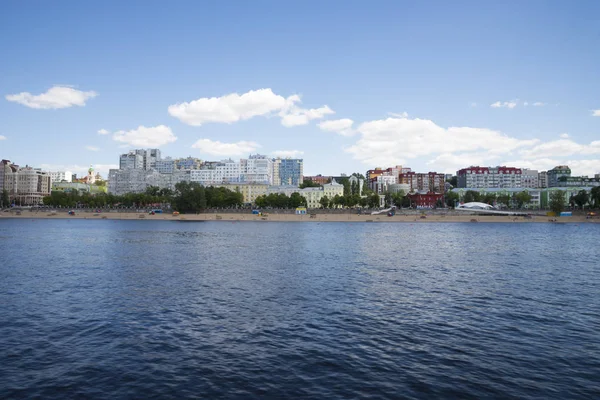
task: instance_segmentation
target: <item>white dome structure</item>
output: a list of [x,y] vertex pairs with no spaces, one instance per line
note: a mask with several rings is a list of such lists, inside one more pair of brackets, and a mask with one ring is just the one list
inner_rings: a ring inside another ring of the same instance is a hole
[[479,202],[470,202],[468,203],[462,204],[456,207],[456,209],[465,210],[496,210],[498,209],[488,204]]

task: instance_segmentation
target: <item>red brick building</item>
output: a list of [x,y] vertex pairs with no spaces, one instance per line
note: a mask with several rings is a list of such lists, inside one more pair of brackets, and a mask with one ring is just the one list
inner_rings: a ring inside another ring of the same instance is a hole
[[443,201],[444,193],[435,193],[429,192],[431,193],[419,194],[421,193],[409,194],[407,196],[411,202],[411,207],[430,208],[436,208],[438,201]]

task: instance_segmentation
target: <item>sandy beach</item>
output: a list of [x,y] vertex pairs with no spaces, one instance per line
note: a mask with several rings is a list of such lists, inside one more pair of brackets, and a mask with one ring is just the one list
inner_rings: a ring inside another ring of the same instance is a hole
[[196,221],[225,221],[294,222],[356,222],[389,223],[393,222],[416,223],[471,223],[475,222],[498,223],[600,223],[598,217],[588,219],[584,216],[560,217],[555,218],[546,216],[534,216],[530,218],[510,216],[457,215],[453,213],[443,214],[427,214],[424,218],[419,215],[411,214],[397,214],[391,217],[384,215],[359,215],[350,213],[338,214],[331,214],[323,213],[311,215],[279,214],[270,213],[266,216],[255,215],[248,213],[219,213],[183,214],[176,216],[167,213],[151,215],[146,213],[124,212],[79,212],[72,216],[65,212],[21,211],[20,216],[15,212],[0,212],[0,219],[89,219],[100,220],[104,219],[117,220],[138,220],[191,222]]

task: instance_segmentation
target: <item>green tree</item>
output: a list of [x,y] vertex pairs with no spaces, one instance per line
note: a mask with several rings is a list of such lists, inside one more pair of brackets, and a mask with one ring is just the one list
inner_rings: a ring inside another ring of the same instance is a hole
[[522,208],[524,206],[523,205],[527,204],[531,201],[532,197],[527,191],[521,191],[523,192],[516,193],[513,197],[517,204],[518,208]]
[[459,194],[455,192],[451,191],[449,191],[445,194],[445,198],[446,204],[448,207],[455,207],[456,204],[459,200]]
[[566,204],[565,203],[565,192],[563,191],[557,190],[559,191],[552,191],[550,194],[549,202],[549,206],[551,210],[552,211],[558,215],[559,214],[564,210]]
[[3,189],[2,192],[0,199],[0,208],[7,207],[10,205],[10,201],[8,191],[5,189]]
[[589,193],[585,190],[580,190],[573,198],[574,202],[581,208],[589,202],[590,198]]
[[391,207],[392,201],[392,195],[390,192],[386,192],[384,195],[384,205],[387,209],[387,207]]
[[457,176],[452,176],[452,178],[446,181],[449,183],[455,188],[458,186],[457,180]]
[[159,194],[160,190],[160,188],[156,186],[148,186],[145,191],[144,193],[147,195],[152,196],[156,196]]
[[207,202],[205,188],[197,182],[181,182],[176,184],[175,188],[176,190],[176,194],[173,200],[173,204],[175,209],[181,212],[197,213],[206,208]]
[[497,198],[497,195],[494,193],[488,192],[483,195],[482,202],[487,203],[485,204],[493,205]]
[[289,204],[291,208],[295,208],[307,205],[307,201],[304,197],[299,194],[301,193],[294,192],[296,193],[292,193],[290,197]]
[[375,208],[379,207],[380,203],[380,198],[378,194],[374,193],[373,193],[368,196],[368,206],[371,208]]
[[328,208],[330,201],[328,197],[326,196],[322,196],[319,201],[319,205],[320,204],[322,208]]
[[309,179],[305,179],[299,186],[299,188],[314,187],[320,187],[323,186],[317,183],[316,183]]
[[466,203],[473,202],[477,202],[481,201],[481,197],[480,193],[475,191],[470,190],[466,192],[465,193],[464,198],[464,202]]
[[392,203],[397,207],[401,207],[405,196],[403,191],[401,189],[400,191],[392,194]]
[[364,208],[368,206],[368,197],[361,197],[359,201],[359,205]]
[[600,186],[596,186],[591,189],[590,201],[593,201],[594,205],[596,208],[600,207]]
[[497,202],[506,206],[507,207],[511,206],[510,205],[510,199],[511,201],[510,195],[509,195],[506,193],[502,193],[497,196]]
[[343,195],[350,195],[351,193],[351,187],[350,182],[348,177],[342,177],[338,183],[342,184],[344,188]]

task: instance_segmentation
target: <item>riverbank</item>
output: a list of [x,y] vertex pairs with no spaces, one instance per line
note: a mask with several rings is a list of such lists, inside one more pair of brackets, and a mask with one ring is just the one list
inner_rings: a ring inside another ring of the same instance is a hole
[[427,222],[450,223],[479,222],[522,223],[600,223],[600,219],[588,219],[584,216],[560,217],[556,218],[544,216],[521,217],[500,215],[491,216],[475,215],[461,215],[433,214],[423,217],[419,215],[398,214],[392,217],[384,215],[330,214],[299,215],[291,214],[271,214],[264,216],[249,214],[231,213],[184,214],[177,216],[167,214],[125,213],[109,212],[103,213],[81,212],[74,215],[69,215],[65,212],[35,212],[23,211],[20,216],[15,213],[0,213],[0,219],[66,219],[153,220],[189,222],[194,221],[233,221],[288,222],[381,222],[387,223],[392,222],[429,223]]

